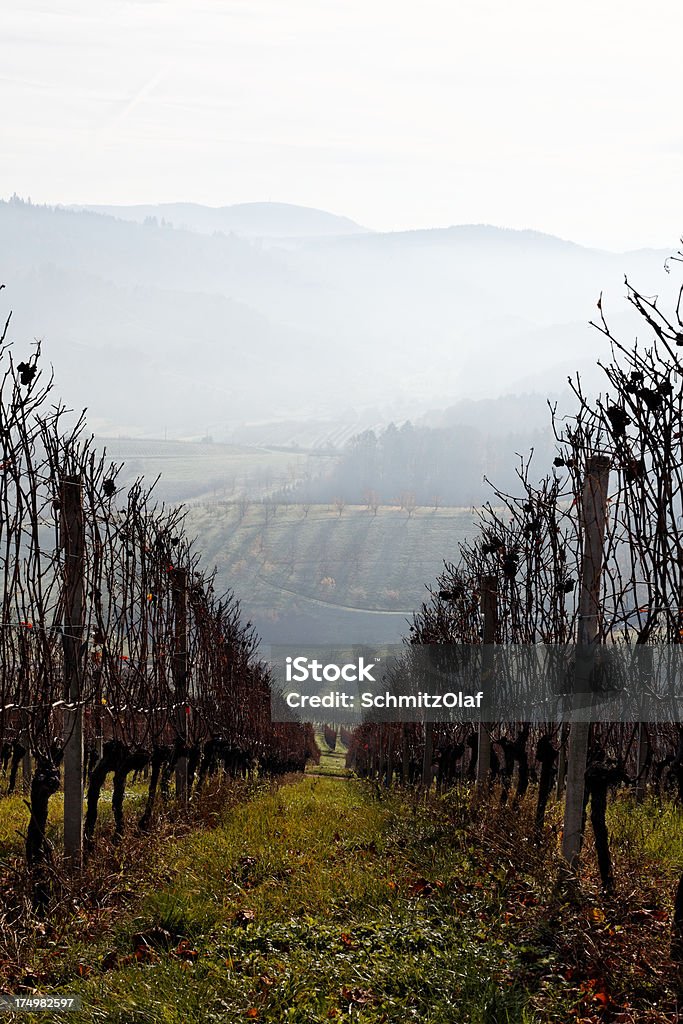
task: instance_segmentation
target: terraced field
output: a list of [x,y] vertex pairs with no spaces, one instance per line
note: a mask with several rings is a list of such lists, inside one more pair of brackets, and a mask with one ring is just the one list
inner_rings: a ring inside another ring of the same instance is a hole
[[193,505],[188,526],[196,534],[208,564],[217,565],[220,585],[233,588],[266,642],[396,642],[405,630],[406,620],[425,597],[425,584],[433,581],[446,559],[457,557],[458,543],[474,533],[474,517],[471,509],[417,509],[411,518],[397,507],[381,507],[376,516],[362,506],[348,506],[340,512],[333,506],[281,505],[267,508],[257,502],[241,508],[233,504],[216,502]]
[[107,456],[115,463],[125,463],[119,480],[124,483],[142,475],[151,483],[161,474],[155,492],[161,500],[176,502],[203,499],[212,500],[237,500],[247,493],[252,497],[262,497],[308,474],[315,475],[323,470],[331,456],[250,446],[137,438],[99,438],[95,439],[99,450],[106,449]]

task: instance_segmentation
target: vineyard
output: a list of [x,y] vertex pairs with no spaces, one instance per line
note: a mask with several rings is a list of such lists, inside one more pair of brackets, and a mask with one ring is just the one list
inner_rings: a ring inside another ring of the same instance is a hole
[[[642,319],[649,341],[627,345],[612,335],[599,301],[595,327],[609,341],[611,360],[604,362],[605,392],[594,399],[584,395],[579,378],[569,380],[576,400],[576,414],[561,421],[553,419],[558,454],[541,483],[532,483],[532,458],[519,462],[519,493],[512,495],[494,489],[494,501],[480,512],[478,538],[460,545],[460,560],[446,564],[428,600],[415,615],[406,640],[408,645],[488,644],[488,671],[493,675],[496,645],[549,645],[593,652],[585,681],[596,693],[608,678],[615,652],[631,651],[642,693],[661,693],[659,673],[679,692],[676,654],[683,635],[683,434],[682,293],[670,313],[629,285],[628,299]],[[522,722],[463,724],[368,723],[342,737],[349,747],[347,766],[381,786],[418,786],[444,794],[469,784],[484,806],[535,807],[529,841],[542,842],[549,806],[562,808],[561,850],[566,878],[579,878],[587,817],[590,821],[602,891],[606,899],[620,899],[614,871],[615,846],[608,829],[610,795],[627,791],[633,801],[683,799],[683,730],[677,717],[654,713],[647,722]],[[672,972],[683,962],[683,877],[674,895],[671,944]],[[579,684],[579,653],[568,664],[569,677]],[[664,649],[673,652],[671,661],[654,656]],[[636,1015],[605,1019],[645,1019]]]
[[[152,827],[157,799],[168,800],[172,782],[177,803],[184,806],[220,768],[231,778],[301,771],[316,751],[310,727],[271,725],[269,669],[258,659],[257,638],[232,594],[216,594],[213,575],[204,569],[183,527],[184,510],[157,504],[141,478],[124,490],[116,483],[122,467],[96,452],[83,420],[52,401],[52,380],[41,370],[39,346],[31,356],[16,363],[6,339],[10,322],[8,318],[0,351],[4,369],[0,391],[2,462],[0,467],[2,627],[0,635],[0,742],[10,795],[20,781],[31,811],[26,833],[26,859],[35,881],[33,899],[38,910],[49,898],[49,884],[43,871],[49,852],[45,835],[50,799],[64,783],[64,854],[76,869],[97,844],[98,805],[103,785],[111,774],[115,837],[125,831],[125,794],[129,775],[144,771],[149,780],[146,802],[137,825],[143,831]],[[85,782],[87,811],[83,816]]]
[[443,564],[443,555],[456,541],[476,534],[470,509],[420,508],[410,517],[398,507],[382,506],[375,516],[367,506],[346,506],[340,515],[333,505],[269,504],[253,502],[240,509],[239,505],[189,506],[187,527],[201,537],[206,558],[217,567],[217,580],[231,583],[265,640],[272,643],[295,643],[316,638],[319,643],[333,642],[340,635],[348,634],[358,640],[399,643],[406,621],[425,593],[424,581],[432,578]]
[[[601,307],[594,326],[609,344],[604,393],[593,398],[572,378],[576,413],[561,420],[551,409],[557,456],[537,483],[533,457],[519,459],[517,494],[497,489],[411,619],[404,649],[468,645],[481,650],[486,682],[494,677],[497,651],[517,645],[565,649],[567,687],[565,720],[452,723],[367,721],[355,728],[271,723],[272,675],[233,592],[221,593],[187,533],[187,510],[160,502],[142,477],[123,485],[122,466],[98,451],[84,421],[52,401],[53,381],[41,366],[40,347],[19,362],[2,335],[0,526],[3,616],[0,637],[0,737],[8,830],[22,833],[23,863],[11,841],[17,896],[8,900],[2,927],[6,991],[34,991],[43,983],[82,989],[99,1009],[81,1019],[321,1021],[344,1017],[361,1021],[676,1021],[683,964],[683,891],[680,804],[683,799],[683,725],[654,709],[645,721],[569,721],[575,683],[597,690],[613,670],[609,652],[633,652],[643,694],[661,692],[662,650],[678,652],[683,636],[683,294],[671,312],[628,285],[628,299],[642,320],[649,342],[626,343],[613,336]],[[63,855],[48,838],[58,812]],[[44,968],[51,942],[65,970]],[[76,963],[64,953],[69,941],[84,943]],[[20,789],[28,812],[22,826],[14,794]],[[285,566],[271,566],[272,577],[286,583]],[[581,678],[580,648],[593,653]],[[384,917],[396,922],[393,941]]]

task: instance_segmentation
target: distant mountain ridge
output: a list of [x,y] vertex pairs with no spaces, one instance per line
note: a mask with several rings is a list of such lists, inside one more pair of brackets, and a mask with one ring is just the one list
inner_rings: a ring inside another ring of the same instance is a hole
[[[616,336],[628,342],[640,327],[624,297],[624,273],[646,294],[676,295],[679,278],[662,270],[668,252],[647,250],[621,254],[589,249],[539,233],[473,225],[419,232],[335,234],[280,241],[162,226],[158,218],[137,223],[97,213],[33,205],[14,199],[0,203],[0,313],[15,310],[10,333],[22,356],[36,337],[44,339],[44,358],[54,363],[60,392],[69,406],[89,406],[92,426],[101,431],[175,437],[212,436],[218,441],[244,436],[243,425],[314,420],[334,426],[316,430],[312,442],[324,435],[346,436],[360,425],[416,420],[430,410],[450,408],[459,400],[566,388],[567,373],[610,356],[607,343],[587,322],[595,316],[598,296]],[[310,431],[286,428],[261,433],[307,444]]]
[[200,204],[179,202],[174,203],[127,205],[71,205],[68,209],[85,211],[143,224],[150,217],[178,228],[209,234],[216,232],[232,233],[249,238],[285,238],[335,236],[370,232],[349,218],[313,208],[284,203],[268,202],[243,203],[220,207],[212,207]]

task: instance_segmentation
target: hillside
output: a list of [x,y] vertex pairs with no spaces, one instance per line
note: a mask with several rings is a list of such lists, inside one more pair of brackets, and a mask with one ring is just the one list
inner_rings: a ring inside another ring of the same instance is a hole
[[636,333],[623,297],[623,273],[631,274],[647,295],[674,287],[662,268],[666,253],[650,251],[618,254],[589,249],[534,232],[510,231],[482,225],[421,232],[333,234],[277,243],[225,233],[202,234],[154,221],[140,224],[91,212],[39,207],[15,199],[0,203],[0,283],[4,283],[3,311],[14,310],[11,338],[25,350],[34,338],[43,338],[45,358],[59,367],[58,383],[68,405],[90,408],[90,421],[99,429],[160,436],[167,427],[175,437],[203,437],[207,432],[224,442],[245,426],[289,420],[334,420],[334,431],[344,433],[344,424],[377,424],[420,415],[458,400],[529,391],[529,367],[533,367],[533,389],[562,389],[567,366],[584,368],[608,350],[588,324],[600,292],[614,330],[627,339]]
[[107,457],[117,464],[123,463],[119,480],[121,484],[142,476],[150,484],[160,476],[153,492],[159,499],[174,503],[190,501],[201,497],[207,500],[237,500],[248,494],[250,500],[260,499],[289,484],[292,480],[314,475],[323,471],[329,461],[328,457],[289,451],[276,451],[265,448],[200,442],[183,442],[120,437],[96,436],[98,450],[105,450]]
[[188,523],[189,532],[198,534],[207,564],[218,567],[218,586],[233,588],[240,598],[245,613],[257,627],[265,643],[325,643],[346,638],[350,642],[399,642],[406,629],[406,621],[426,597],[425,585],[434,580],[445,558],[456,557],[458,542],[474,534],[473,514],[469,509],[417,509],[411,519],[396,507],[381,507],[376,515],[362,506],[343,507],[341,517],[336,506],[239,504],[206,502],[192,507]]
[[194,203],[166,203],[128,206],[102,205],[73,206],[72,209],[88,211],[142,224],[147,218],[154,218],[180,228],[211,235],[215,232],[232,233],[246,237],[267,238],[287,238],[343,235],[363,232],[367,230],[348,218],[332,214],[321,210],[284,203],[266,202],[252,202],[220,207],[211,207]]

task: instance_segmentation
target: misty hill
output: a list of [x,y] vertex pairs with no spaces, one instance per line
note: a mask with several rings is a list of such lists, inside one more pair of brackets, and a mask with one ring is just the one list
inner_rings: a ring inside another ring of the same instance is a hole
[[475,519],[469,509],[417,509],[411,519],[397,508],[382,506],[375,515],[363,507],[345,507],[340,518],[333,506],[269,505],[254,502],[247,507],[216,502],[193,506],[187,525],[189,532],[199,535],[207,564],[217,566],[217,589],[235,588],[246,616],[255,625],[264,643],[334,643],[347,636],[355,643],[398,642],[407,631],[407,621],[427,595],[425,584],[442,571],[444,558],[457,558],[459,542],[476,535]]
[[399,427],[392,423],[382,431],[367,430],[353,437],[336,460],[331,460],[326,472],[290,483],[280,494],[289,501],[364,504],[371,508],[379,503],[397,505],[411,511],[414,506],[477,506],[492,498],[491,489],[484,477],[508,493],[518,490],[519,454],[526,455],[533,447],[535,475],[541,476],[550,471],[555,453],[555,440],[550,427],[550,415],[546,405],[542,419],[535,396],[519,396],[514,400],[502,398],[484,402],[474,402],[458,416],[457,408],[444,412],[441,426],[414,425],[407,421]]
[[187,504],[197,500],[243,501],[247,496],[250,501],[268,499],[274,491],[280,490],[296,479],[311,479],[325,471],[332,460],[330,456],[297,452],[275,451],[260,447],[217,444],[208,439],[197,442],[189,442],[121,437],[96,437],[96,446],[112,462],[122,467],[116,482],[123,488],[142,476],[149,485],[156,481],[153,493],[158,501]]
[[192,203],[172,203],[126,206],[98,205],[73,206],[72,209],[88,211],[138,223],[151,219],[179,228],[207,234],[218,232],[256,238],[300,238],[320,236],[334,236],[366,232],[367,230],[346,217],[339,216],[317,209],[282,203],[265,202],[236,204],[218,208]]
[[412,419],[467,397],[483,398],[530,390],[524,382],[532,372],[540,388],[562,389],[568,366],[588,366],[609,353],[605,341],[587,326],[600,292],[611,325],[622,338],[634,337],[635,327],[623,297],[625,271],[648,294],[676,289],[677,281],[663,273],[664,252],[644,251],[620,254],[588,249],[545,235],[478,226],[386,234],[366,233],[300,239],[296,246],[222,234],[202,234],[152,222],[139,224],[96,213],[34,206],[15,200],[0,203],[0,281],[8,287],[2,294],[2,311],[14,309],[11,337],[21,354],[34,337],[44,339],[44,355],[55,365],[59,390],[70,405],[90,408],[90,421],[99,432],[200,437],[228,440],[250,425],[313,419],[354,428]]

